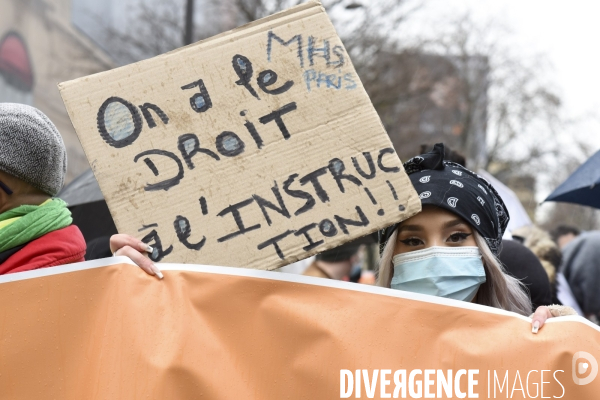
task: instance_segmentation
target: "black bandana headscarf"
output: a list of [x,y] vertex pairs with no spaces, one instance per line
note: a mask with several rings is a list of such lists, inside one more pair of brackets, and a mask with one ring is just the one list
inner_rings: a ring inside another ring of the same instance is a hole
[[[486,241],[491,251],[497,256],[499,252],[502,237],[509,220],[509,214],[504,203],[494,188],[482,177],[458,164],[444,160],[444,145],[440,143],[435,145],[433,151],[413,158],[404,163],[404,168],[421,200],[422,205],[432,205],[443,208],[458,215],[470,223],[473,227]],[[380,255],[389,239],[397,228],[399,223],[379,231]]]

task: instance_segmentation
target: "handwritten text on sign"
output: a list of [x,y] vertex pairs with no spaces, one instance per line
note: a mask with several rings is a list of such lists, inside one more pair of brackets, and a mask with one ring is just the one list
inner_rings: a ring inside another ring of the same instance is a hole
[[337,35],[319,3],[311,2],[206,41],[136,64],[59,85],[66,105],[120,232],[136,234],[156,249],[150,257],[157,261],[189,262],[271,269],[338,245],[412,215],[419,209],[419,202]]

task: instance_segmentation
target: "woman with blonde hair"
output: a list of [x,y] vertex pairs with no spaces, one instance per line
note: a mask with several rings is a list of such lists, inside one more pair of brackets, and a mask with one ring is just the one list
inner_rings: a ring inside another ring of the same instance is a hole
[[[436,144],[431,152],[412,158],[403,165],[421,200],[423,208],[420,213],[380,232],[380,253],[381,257],[377,285],[385,287],[466,301],[514,312],[527,316],[531,314],[531,303],[523,285],[516,279],[506,274],[497,257],[501,244],[502,236],[509,220],[508,212],[502,200],[492,186],[483,178],[458,164],[444,160],[444,144]],[[573,314],[571,308],[560,306],[541,306],[532,317],[532,332],[536,333],[548,317]]]

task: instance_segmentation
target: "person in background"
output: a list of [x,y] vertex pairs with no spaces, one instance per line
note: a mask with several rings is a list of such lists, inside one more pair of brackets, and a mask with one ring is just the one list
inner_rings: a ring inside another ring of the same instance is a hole
[[566,225],[560,225],[553,230],[551,234],[552,238],[557,244],[562,251],[567,244],[568,244],[578,236],[582,233],[578,228],[572,226]]
[[62,187],[66,171],[66,150],[60,134],[50,120],[38,110],[32,107],[20,104],[0,103],[0,274],[25,271],[45,267],[83,261],[86,247],[83,237],[77,227],[73,226],[70,212],[62,200],[53,198]]
[[[444,160],[444,144],[436,144],[431,152],[412,158],[403,165],[422,202],[421,212],[380,232],[380,250],[381,258],[377,285],[383,287],[471,302],[527,315],[531,313],[531,302],[520,282],[505,273],[497,257],[502,245],[502,236],[509,220],[509,215],[503,202],[493,187],[484,179],[456,163]],[[537,333],[549,317],[576,314],[574,310],[563,306],[540,306],[532,317],[532,332]]]
[[579,306],[587,318],[597,323],[600,317],[600,231],[589,231],[581,234],[567,244],[563,250],[563,257],[560,271],[565,277]]
[[317,277],[339,280],[358,282],[360,278],[360,266],[356,265],[359,260],[358,253],[362,244],[350,242],[335,248],[328,250],[316,255],[314,262],[304,271],[303,275]]
[[501,250],[498,257],[504,266],[507,273],[511,276],[519,280],[526,288],[532,304],[532,310],[536,310],[539,306],[557,303],[553,298],[553,293],[551,289],[551,284],[547,274],[538,257],[532,251],[522,244],[515,240],[503,240]]
[[[560,304],[571,307],[580,315],[584,315],[577,301],[574,296],[569,283],[565,277],[560,271],[560,267],[562,260],[562,252],[558,245],[546,231],[534,226],[525,226],[517,229],[513,231],[513,239],[519,241],[532,251],[540,261],[549,278],[552,296],[552,303],[556,304]],[[539,285],[528,286],[533,300],[535,293],[539,288]],[[523,282],[527,285],[531,278],[525,277]],[[531,268],[532,263],[528,266],[521,266],[525,270]],[[518,275],[513,275],[519,278],[522,278]],[[537,276],[532,274],[533,277]]]
[[513,239],[519,241],[534,253],[540,261],[549,278],[551,284],[554,285],[557,271],[560,266],[562,256],[560,249],[547,232],[535,226],[531,225],[515,229],[512,233]]
[[[84,261],[86,245],[80,230],[72,224],[71,214],[65,202],[55,197],[63,186],[66,172],[67,161],[66,150],[60,134],[52,122],[38,109],[22,104],[0,103],[0,274],[20,272]],[[128,235],[115,235],[110,241],[112,251],[125,255],[131,255],[136,263],[149,274],[161,276],[160,271],[141,253],[152,250],[148,245]]]

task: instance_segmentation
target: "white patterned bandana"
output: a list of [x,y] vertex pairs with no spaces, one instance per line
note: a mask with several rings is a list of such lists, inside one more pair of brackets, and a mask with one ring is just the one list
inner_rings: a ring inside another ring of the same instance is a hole
[[[500,249],[501,239],[509,220],[509,214],[504,203],[496,191],[486,179],[458,164],[444,160],[444,145],[440,143],[435,145],[433,151],[413,158],[404,163],[404,168],[421,200],[422,205],[432,205],[443,208],[458,215],[471,224],[476,231],[485,239],[491,251],[497,256]],[[379,232],[380,254],[389,238],[396,229],[398,223]]]

